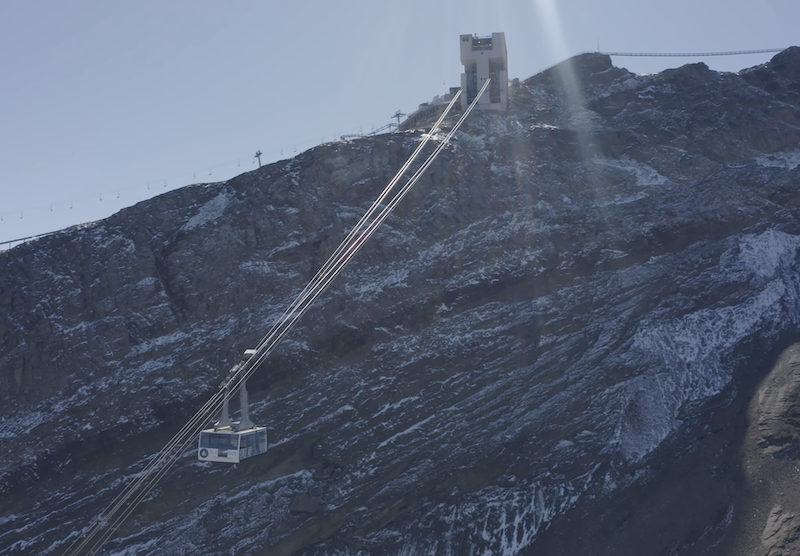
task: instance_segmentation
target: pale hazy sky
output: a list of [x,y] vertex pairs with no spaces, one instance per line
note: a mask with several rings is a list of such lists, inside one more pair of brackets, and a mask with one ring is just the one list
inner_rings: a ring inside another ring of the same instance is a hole
[[[0,242],[100,219],[150,196],[193,183],[219,181],[254,168],[253,155],[260,148],[265,163],[285,158],[346,133],[366,132],[390,122],[394,111],[412,112],[418,104],[460,83],[459,34],[505,32],[509,59],[509,76],[524,79],[574,54],[592,50],[648,52],[699,52],[781,48],[799,44],[800,0],[676,0],[655,3],[638,0],[399,0],[295,0],[291,2],[244,0],[138,0],[132,3],[101,0],[4,0],[0,10]],[[641,74],[701,61],[720,71],[736,71],[769,61],[771,54],[716,58],[613,58],[614,64]]]

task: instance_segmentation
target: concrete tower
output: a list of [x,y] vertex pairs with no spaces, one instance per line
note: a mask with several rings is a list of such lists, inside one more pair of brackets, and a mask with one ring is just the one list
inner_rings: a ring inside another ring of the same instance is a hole
[[462,95],[460,100],[464,109],[474,100],[487,78],[493,79],[487,91],[480,100],[475,108],[487,110],[507,110],[508,102],[508,83],[507,54],[504,33],[493,33],[491,37],[480,37],[469,35],[460,35],[460,43],[461,61],[464,66],[464,72],[461,76],[461,83]]

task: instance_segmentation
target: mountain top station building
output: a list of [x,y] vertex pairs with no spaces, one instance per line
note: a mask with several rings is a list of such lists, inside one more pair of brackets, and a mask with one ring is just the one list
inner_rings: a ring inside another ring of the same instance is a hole
[[491,37],[479,37],[471,35],[460,35],[460,50],[461,62],[464,66],[464,71],[461,75],[461,88],[462,92],[461,103],[463,109],[467,108],[477,95],[488,77],[492,80],[487,91],[477,104],[475,109],[506,111],[508,104],[508,82],[507,53],[504,32],[492,33]]
[[[492,79],[488,89],[481,98],[475,109],[482,110],[506,111],[508,106],[508,86],[507,53],[504,33],[497,32],[488,37],[468,35],[460,35],[460,52],[461,62],[464,66],[464,71],[461,75],[461,92],[460,103],[463,111],[471,104],[487,79]],[[420,104],[418,109],[397,127],[402,131],[409,130],[430,123],[442,113],[459,88],[451,87],[448,93],[434,97],[432,101]]]

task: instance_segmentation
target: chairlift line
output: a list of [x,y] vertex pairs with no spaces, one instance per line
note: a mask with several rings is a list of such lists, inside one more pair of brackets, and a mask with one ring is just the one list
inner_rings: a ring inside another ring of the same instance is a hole
[[254,350],[246,352],[249,358],[231,369],[218,390],[145,467],[129,485],[106,507],[83,538],[77,537],[64,554],[75,555],[87,548],[89,555],[95,555],[155,487],[198,436],[207,422],[223,408],[227,401],[237,389],[244,388],[244,383],[257,369],[331,282],[338,275],[417,182],[447,144],[481,98],[489,84],[488,79],[474,100],[450,131],[412,176],[385,204],[378,214],[374,215],[444,120],[458,98],[458,93],[406,162],[368,210],[335,251]]

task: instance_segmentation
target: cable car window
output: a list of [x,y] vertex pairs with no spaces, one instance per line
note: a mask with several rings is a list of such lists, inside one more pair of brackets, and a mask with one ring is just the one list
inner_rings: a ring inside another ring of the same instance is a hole
[[209,433],[211,434],[201,434],[200,442],[200,446],[207,448],[230,449],[238,449],[237,435],[217,434]]

